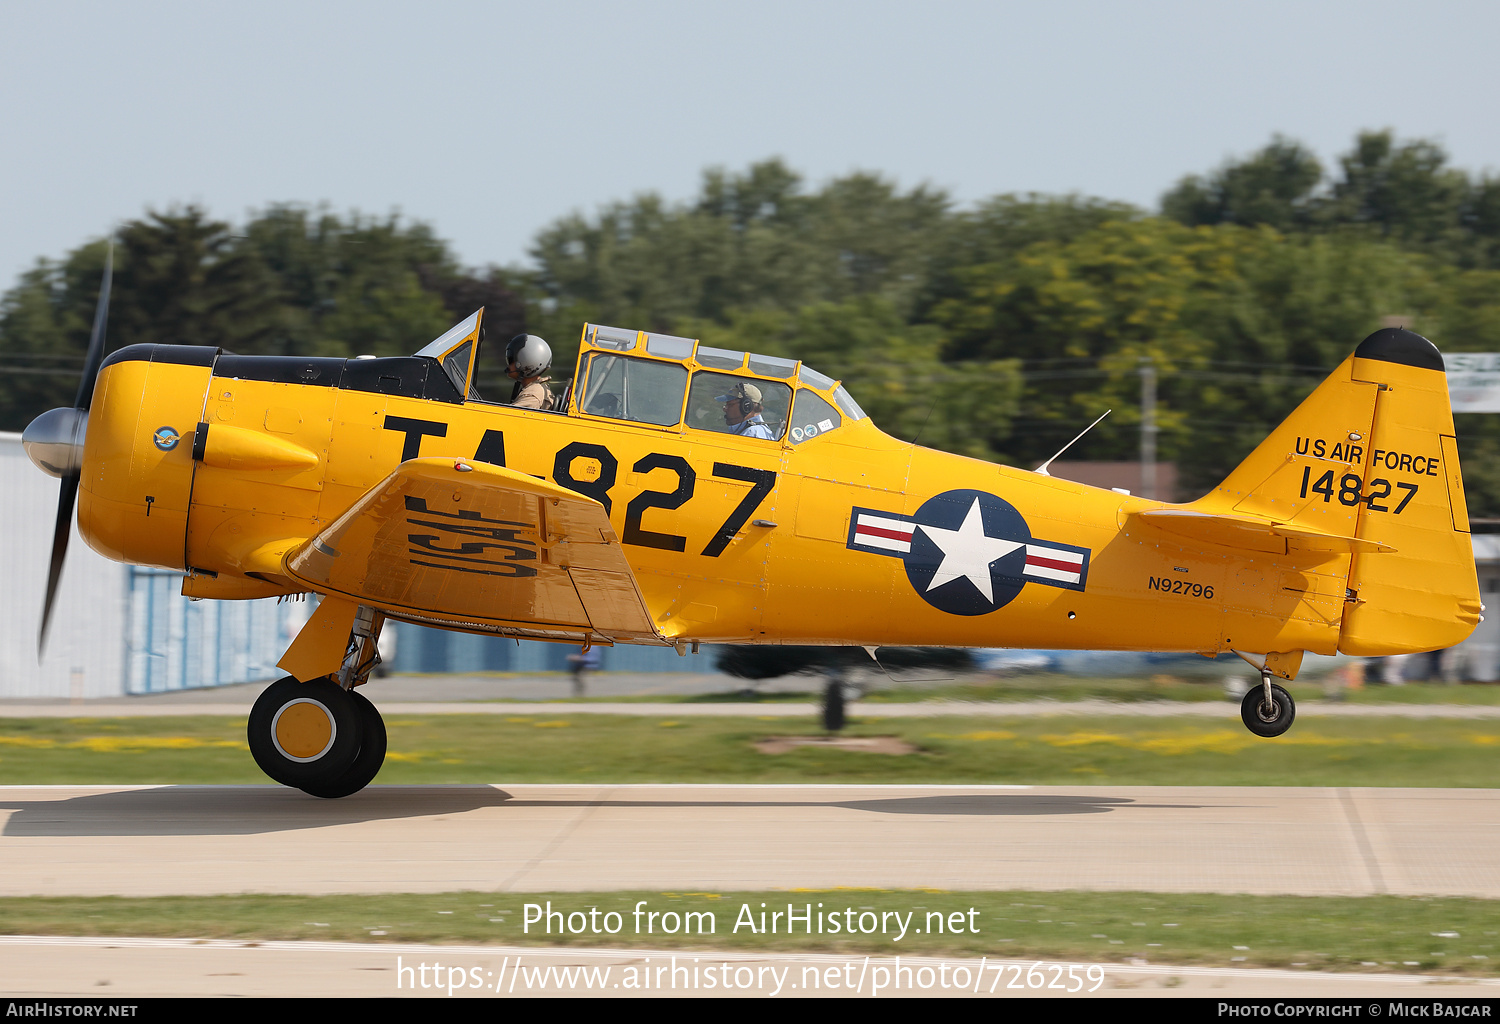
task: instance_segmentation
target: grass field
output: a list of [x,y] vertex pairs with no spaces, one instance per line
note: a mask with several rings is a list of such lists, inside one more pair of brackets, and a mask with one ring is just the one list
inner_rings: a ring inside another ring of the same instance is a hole
[[[864,699],[877,703],[897,703],[948,700],[992,702],[1046,700],[1070,701],[1099,699],[1130,703],[1149,701],[1173,701],[1199,704],[1227,702],[1222,682],[1188,680],[1165,675],[1148,678],[1092,678],[1050,673],[1022,673],[1000,676],[978,673],[923,679],[898,675],[893,679],[866,672],[864,678],[871,686]],[[1356,705],[1429,704],[1500,706],[1500,684],[1486,683],[1447,684],[1422,682],[1396,686],[1371,684],[1354,687],[1330,687],[1322,679],[1288,683],[1283,682],[1298,703],[1327,700],[1332,694],[1340,702]],[[552,673],[558,678],[557,695],[552,701],[571,703],[803,703],[821,701],[823,679],[811,676],[798,680],[794,689],[760,691],[748,680],[741,689],[733,689],[733,679],[722,692],[706,694],[567,697],[567,673]],[[503,688],[506,673],[492,673],[498,688]],[[1243,677],[1247,682],[1253,674],[1246,665]],[[421,676],[405,675],[401,679],[416,680]]]
[[[1205,894],[844,890],[826,891],[690,893],[634,892],[556,893],[455,893],[420,895],[255,896],[128,898],[0,898],[0,933],[218,938],[611,946],[742,951],[822,951],[885,955],[961,955],[1116,963],[1135,958],[1161,963],[1443,973],[1490,976],[1500,973],[1500,908],[1494,901],[1414,898],[1249,897]],[[784,915],[774,935],[759,932],[762,903],[767,914],[788,908],[827,923],[829,914],[872,931],[883,918],[887,934],[804,934],[786,935]],[[523,931],[527,903],[547,908],[564,914],[549,936],[536,924]],[[568,914],[596,907],[596,932],[564,933]],[[713,915],[713,933],[682,935],[681,921],[688,912]],[[907,917],[907,933],[898,940],[900,918],[884,917],[888,910]],[[632,911],[645,900],[640,933]]]
[[[1500,721],[1379,718],[1312,718],[1300,720],[1286,736],[1272,740],[1254,738],[1234,719],[1053,716],[896,718],[853,722],[845,735],[900,737],[916,749],[905,756],[808,747],[781,754],[762,754],[753,744],[769,736],[820,735],[813,719],[589,715],[581,704],[577,714],[497,716],[389,716],[389,753],[379,783],[664,782],[790,782],[1083,784],[1226,785],[1493,787],[1500,776]],[[261,783],[265,780],[249,756],[242,719],[185,715],[171,718],[0,719],[0,784]]]
[[[1125,702],[1156,701],[1180,701],[1194,703],[1226,702],[1221,681],[1191,681],[1163,675],[1147,679],[1102,679],[1044,673],[1027,673],[1001,677],[978,676],[923,684],[883,683],[867,697],[877,702],[934,699],[991,701],[1051,699],[1056,700],[1104,699]],[[1383,685],[1333,686],[1328,679],[1288,683],[1279,680],[1299,703],[1324,700],[1335,694],[1338,701],[1354,705],[1441,704],[1488,706],[1500,705],[1500,684],[1470,684],[1414,683],[1398,686]],[[1246,665],[1242,677],[1248,682],[1254,674]]]

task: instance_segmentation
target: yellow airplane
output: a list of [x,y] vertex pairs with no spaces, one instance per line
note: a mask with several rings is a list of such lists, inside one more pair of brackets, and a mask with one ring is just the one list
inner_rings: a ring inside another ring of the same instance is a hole
[[711,348],[691,339],[586,324],[573,380],[552,412],[512,407],[477,392],[482,309],[410,357],[352,359],[239,355],[193,345],[131,345],[102,360],[108,270],[76,406],[44,413],[26,431],[27,452],[63,482],[42,639],[78,493],[78,529],[94,549],[115,560],[186,571],[182,593],[195,598],[246,599],[317,592],[323,599],[280,663],[290,675],[267,689],[248,718],[250,750],[270,778],[322,797],[346,796],[370,782],[385,756],[385,729],[373,705],[356,692],[377,661],[376,640],[386,618],[463,631],[586,645],[808,644],[1060,648],[1241,654],[1263,673],[1241,708],[1246,726],[1263,737],[1284,733],[1296,709],[1275,678],[1294,679],[1304,652],[1376,656],[1435,650],[1465,639],[1481,610],[1442,355],[1428,340],[1401,328],[1372,333],[1218,488],[1188,505],[1149,500],[919,447],[882,433],[838,382],[795,360]]

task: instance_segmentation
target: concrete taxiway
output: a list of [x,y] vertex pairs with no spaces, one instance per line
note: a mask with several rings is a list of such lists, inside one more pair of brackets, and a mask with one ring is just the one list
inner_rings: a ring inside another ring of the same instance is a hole
[[701,890],[859,886],[886,888],[1135,890],[1323,895],[1411,894],[1500,898],[1500,790],[1315,788],[654,785],[375,786],[342,801],[322,801],[282,787],[0,787],[0,895],[109,895],[583,890],[645,888]]

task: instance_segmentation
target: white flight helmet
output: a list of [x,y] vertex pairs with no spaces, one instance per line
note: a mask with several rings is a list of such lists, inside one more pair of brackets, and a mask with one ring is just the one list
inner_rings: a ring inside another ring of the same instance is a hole
[[546,341],[537,335],[521,334],[512,338],[507,345],[507,374],[514,378],[540,377],[550,367],[552,356],[550,347]]

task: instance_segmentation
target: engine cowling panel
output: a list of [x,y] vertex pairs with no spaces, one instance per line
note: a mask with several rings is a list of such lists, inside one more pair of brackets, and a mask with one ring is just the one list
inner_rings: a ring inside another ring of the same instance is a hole
[[84,447],[78,510],[79,532],[94,550],[116,561],[181,570],[186,569],[186,531],[194,473],[193,442],[211,377],[215,348],[195,346],[133,345],[115,352],[103,365],[96,385]]

